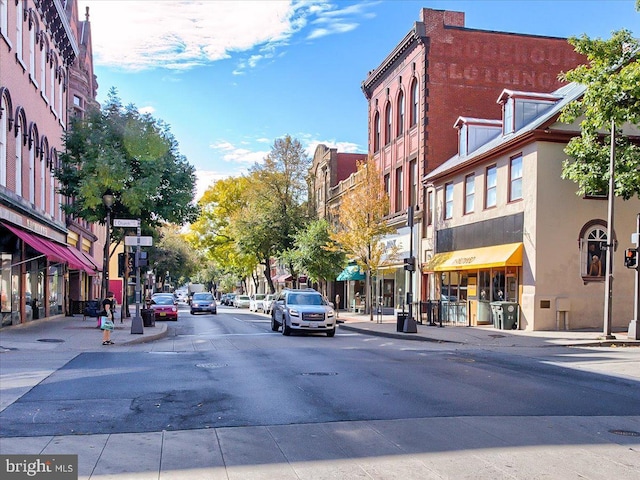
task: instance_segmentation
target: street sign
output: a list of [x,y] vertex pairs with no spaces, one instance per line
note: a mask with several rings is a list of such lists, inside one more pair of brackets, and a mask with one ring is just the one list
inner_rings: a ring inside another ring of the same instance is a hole
[[149,236],[125,236],[125,246],[153,246],[153,237]]
[[631,243],[633,243],[639,246],[640,241],[639,234],[637,233],[633,233],[631,237]]
[[139,227],[140,225],[140,219],[113,219],[114,227]]

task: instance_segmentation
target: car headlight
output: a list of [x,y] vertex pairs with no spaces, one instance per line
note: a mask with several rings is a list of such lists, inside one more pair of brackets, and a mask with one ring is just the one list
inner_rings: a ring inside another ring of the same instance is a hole
[[175,307],[173,307],[172,310],[172,312],[177,312],[177,308]]
[[327,313],[327,318],[332,318],[334,315],[334,311],[332,310]]
[[289,309],[289,313],[291,317],[292,316],[299,317],[299,312],[297,310],[293,309]]

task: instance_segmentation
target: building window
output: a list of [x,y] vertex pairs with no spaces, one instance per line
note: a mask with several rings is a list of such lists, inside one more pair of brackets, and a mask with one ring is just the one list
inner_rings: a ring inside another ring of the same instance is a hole
[[0,118],[0,186],[7,187],[7,142],[8,120],[8,114],[4,113],[8,111],[4,95],[0,96],[0,110],[3,114]]
[[20,63],[23,59],[23,3],[21,0],[16,6],[16,57]]
[[34,83],[37,81],[35,75],[36,49],[35,44],[36,44],[35,33],[35,25],[30,28],[29,35],[29,71],[31,79]]
[[404,132],[405,107],[404,96],[403,92],[401,90],[398,97],[398,107],[397,130],[397,136],[401,136]]
[[503,132],[505,135],[514,132],[514,102],[513,98],[509,98],[505,103],[503,109]]
[[[387,199],[391,198],[390,197],[390,174],[385,174],[384,177],[384,189]],[[386,213],[389,214],[390,212],[390,206],[389,206]]]
[[411,86],[411,100],[410,123],[410,127],[417,125],[418,119],[418,84],[417,79],[414,79]]
[[427,225],[432,225],[433,221],[434,211],[434,194],[433,190],[430,190],[427,195]]
[[7,32],[8,24],[8,17],[7,19],[8,11],[7,0],[0,0],[0,34],[8,38]]
[[416,206],[418,203],[418,181],[417,160],[413,159],[409,164],[409,176],[410,174],[409,183],[410,190],[409,195],[409,205]]
[[468,214],[473,212],[475,207],[475,174],[470,174],[465,177],[465,196],[464,213]]
[[453,216],[453,197],[454,187],[453,183],[446,183],[445,186],[445,202],[444,215],[444,219],[451,219]]
[[607,230],[606,226],[600,221],[592,221],[583,227],[580,238],[581,274],[585,279],[594,280],[603,280],[606,272],[606,258]]
[[494,164],[493,166],[487,167],[486,171],[485,182],[485,208],[491,208],[496,206],[497,202],[497,168]]
[[379,151],[380,147],[380,116],[379,112],[376,112],[374,118],[374,152],[375,152]]
[[522,168],[522,156],[518,155],[517,157],[511,158],[510,162],[509,173],[509,201],[514,201],[519,200],[523,198],[522,193],[522,177],[523,173]]
[[403,191],[404,193],[403,184],[404,186],[403,172],[402,168],[398,168],[396,171],[395,208],[395,212],[400,212],[403,208]]
[[385,111],[385,146],[391,142],[392,134],[392,110],[391,103],[387,103]]

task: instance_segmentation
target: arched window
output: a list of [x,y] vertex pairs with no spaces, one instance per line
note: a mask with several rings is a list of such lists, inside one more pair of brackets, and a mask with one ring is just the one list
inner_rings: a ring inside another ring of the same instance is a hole
[[404,132],[405,110],[404,94],[401,90],[398,97],[397,132],[397,136],[401,136]]
[[386,106],[385,111],[385,145],[390,144],[392,137],[392,109],[390,101]]
[[16,194],[19,196],[23,196],[23,148],[25,144],[25,127],[26,121],[23,110],[19,107],[16,112],[15,119],[15,170]]
[[580,253],[581,259],[580,263],[581,275],[586,280],[590,280],[603,281],[606,271],[606,245],[608,244],[607,237],[607,228],[605,222],[600,220],[595,220],[586,224],[583,228],[580,235]]
[[419,100],[418,93],[418,84],[417,79],[414,78],[411,87],[411,96],[410,127],[417,125],[418,119],[418,104]]
[[8,120],[9,110],[4,95],[0,91],[0,186],[7,187],[7,142]]
[[380,148],[380,134],[381,130],[380,121],[380,116],[379,112],[376,112],[374,116],[374,137],[373,142],[374,148],[374,152],[377,152]]

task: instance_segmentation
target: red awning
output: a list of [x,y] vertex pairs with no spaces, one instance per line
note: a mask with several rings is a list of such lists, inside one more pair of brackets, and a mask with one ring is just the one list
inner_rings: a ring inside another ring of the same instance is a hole
[[272,277],[272,281],[278,283],[283,283],[292,280],[292,276],[290,274],[286,273],[287,274],[283,274],[277,275]]
[[87,273],[91,275],[95,274],[98,269],[96,262],[87,254],[72,247],[68,246],[68,249],[75,257],[79,259],[83,266],[83,270]]
[[3,222],[3,225],[22,240],[36,250],[42,253],[50,260],[62,263],[68,263],[71,269],[83,270],[89,273],[94,273],[95,269],[91,269],[72,253],[70,249],[65,245],[57,244],[50,240],[12,226]]

